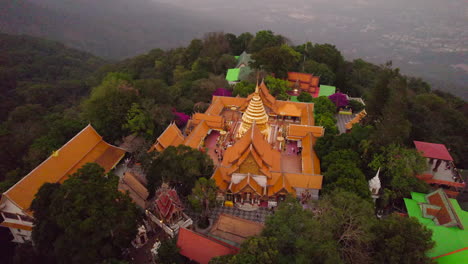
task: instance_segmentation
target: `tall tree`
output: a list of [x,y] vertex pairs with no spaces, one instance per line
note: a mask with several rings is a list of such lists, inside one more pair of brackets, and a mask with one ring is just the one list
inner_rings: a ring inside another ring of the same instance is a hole
[[249,47],[248,48],[249,52],[254,53],[261,51],[262,49],[271,48],[269,47],[279,46],[286,43],[286,39],[283,36],[279,35],[275,35],[272,31],[268,30],[264,30],[257,32],[255,36],[250,43]]
[[279,78],[283,78],[287,77],[287,72],[294,69],[298,62],[300,57],[300,54],[284,43],[283,45],[266,48],[259,51],[253,54],[251,58],[255,61],[251,65],[256,69],[260,69],[265,70],[269,72],[275,73],[275,77]]
[[156,189],[164,182],[168,182],[177,189],[179,195],[185,197],[189,195],[194,187],[198,178],[205,177],[210,177],[213,171],[213,163],[211,158],[207,154],[184,145],[181,145],[177,147],[170,146],[162,152],[157,154],[155,159],[146,167],[147,179],[148,179],[147,188],[151,196],[153,196]]
[[373,258],[375,263],[391,264],[408,263],[406,264],[429,263],[433,263],[431,258],[427,256],[428,251],[433,248],[434,244],[432,240],[432,232],[424,226],[419,223],[417,219],[410,217],[402,217],[398,215],[392,215],[378,222],[372,229],[372,230],[375,235],[374,242],[372,245]]
[[209,225],[209,216],[210,210],[216,206],[216,197],[218,188],[217,188],[215,180],[206,178],[202,177],[196,181],[195,186],[192,190],[192,194],[187,197],[192,207],[196,211],[201,213],[199,225],[200,227],[205,228]]
[[121,255],[123,249],[128,247],[136,235],[139,213],[136,206],[127,195],[117,191],[118,178],[111,174],[104,175],[104,169],[94,163],[87,163],[61,185],[47,184],[41,187],[30,208],[34,211],[35,223],[33,230],[33,240],[39,249],[45,248],[47,253],[51,251],[58,263],[97,263],[110,259],[118,259]]

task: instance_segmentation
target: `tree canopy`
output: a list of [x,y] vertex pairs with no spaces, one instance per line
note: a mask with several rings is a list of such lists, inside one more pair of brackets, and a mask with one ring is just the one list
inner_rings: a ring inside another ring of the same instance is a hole
[[160,153],[157,153],[155,158],[146,168],[148,181],[147,186],[150,196],[153,196],[156,190],[163,182],[167,182],[172,186],[176,188],[179,194],[184,197],[188,196],[195,186],[197,179],[204,177],[210,177],[213,171],[213,164],[212,160],[207,154],[184,145],[181,145],[177,147],[170,146]]
[[62,185],[55,183],[47,183],[42,186],[32,203],[31,208],[34,213],[34,225],[32,235],[36,248],[41,252],[53,258],[59,263],[97,263],[110,259],[117,259],[121,257],[122,249],[127,248],[131,240],[136,236],[139,213],[137,207],[131,200],[129,196],[117,190],[118,178],[111,174],[104,175],[104,169],[94,163],[88,163],[67,179]]

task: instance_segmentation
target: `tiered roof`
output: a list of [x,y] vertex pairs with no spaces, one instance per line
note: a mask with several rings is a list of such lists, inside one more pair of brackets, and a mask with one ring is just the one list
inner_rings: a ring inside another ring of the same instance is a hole
[[441,264],[458,263],[464,263],[468,256],[468,232],[466,228],[468,225],[468,213],[459,207],[457,200],[448,198],[443,190],[441,189],[429,194],[411,192],[411,199],[404,198],[404,200],[409,216],[417,218],[420,223],[431,229],[433,233],[432,238],[436,243],[435,247],[427,254]]
[[51,156],[39,165],[3,194],[2,200],[7,199],[11,201],[27,214],[33,215],[29,208],[36,193],[43,184],[49,182],[49,183],[64,182],[71,175],[87,163],[94,162],[104,168],[106,173],[110,171],[125,155],[125,150],[106,143],[92,126],[88,125],[74,137],[58,150],[54,152]]
[[313,74],[304,73],[292,72],[288,72],[288,80],[291,86],[299,85],[299,88],[304,91],[311,93],[315,94],[317,90],[318,92],[319,85],[319,81],[320,77],[316,76],[311,75]]
[[170,222],[178,219],[174,219],[174,215],[178,213],[183,211],[184,207],[178,196],[176,191],[170,188],[164,183],[156,192],[155,197],[157,197],[155,201],[155,210],[159,217],[161,219],[166,222]]
[[171,123],[162,134],[158,137],[156,141],[149,150],[149,152],[153,151],[155,150],[160,152],[170,146],[177,146],[183,143],[184,141],[184,137],[179,129],[175,124],[176,123]]
[[248,106],[246,110],[242,116],[242,123],[239,129],[238,133],[238,137],[243,136],[245,132],[251,128],[254,123],[259,126],[263,135],[267,136],[269,132],[269,128],[268,121],[269,117],[266,113],[262,100],[259,94],[259,88],[257,84],[256,90],[249,102]]

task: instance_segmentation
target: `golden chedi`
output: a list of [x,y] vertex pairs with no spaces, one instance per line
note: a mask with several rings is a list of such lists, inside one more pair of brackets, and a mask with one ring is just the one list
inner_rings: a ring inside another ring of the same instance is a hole
[[243,136],[251,127],[254,122],[258,127],[263,135],[267,137],[269,132],[268,117],[265,110],[263,103],[259,94],[258,84],[256,90],[250,101],[248,106],[246,110],[242,116],[242,123],[238,131],[237,136],[239,138]]

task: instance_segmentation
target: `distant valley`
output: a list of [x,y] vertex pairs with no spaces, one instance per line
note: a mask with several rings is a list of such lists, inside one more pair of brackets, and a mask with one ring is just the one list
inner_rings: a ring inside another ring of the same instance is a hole
[[390,60],[406,74],[422,77],[432,83],[433,88],[451,92],[468,100],[468,7],[463,0],[441,1],[430,0],[398,1],[334,0],[297,0],[275,3],[265,0],[253,1],[241,0],[232,2],[211,0],[118,0],[90,1],[86,0],[70,1],[44,0],[40,2],[28,0],[20,2],[0,3],[0,32],[38,36],[60,41],[70,46],[84,50],[106,58],[119,59],[134,56],[155,48],[172,48],[184,45],[194,37],[202,37],[204,33],[212,31],[232,32],[237,34],[246,31],[254,32],[263,29],[269,29],[289,37],[294,44],[306,41],[335,44],[348,59],[361,58],[379,64]]

